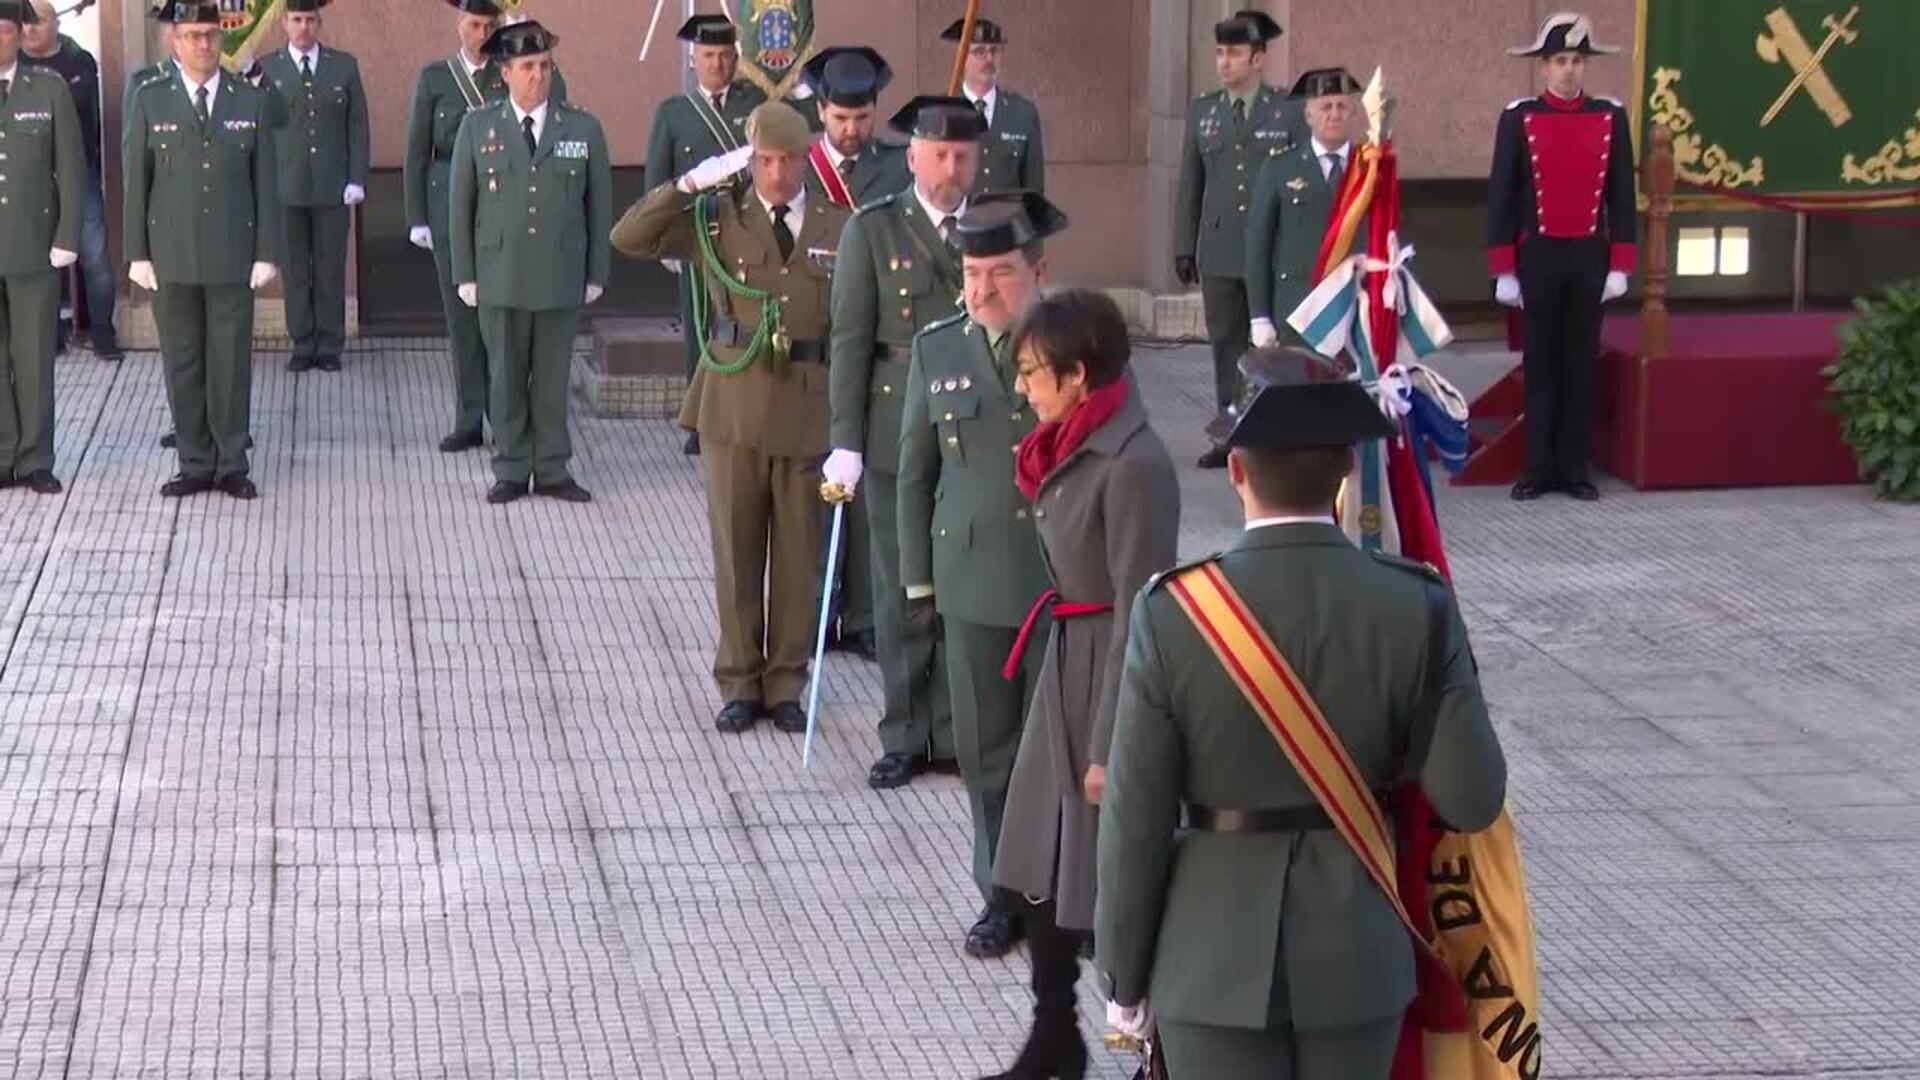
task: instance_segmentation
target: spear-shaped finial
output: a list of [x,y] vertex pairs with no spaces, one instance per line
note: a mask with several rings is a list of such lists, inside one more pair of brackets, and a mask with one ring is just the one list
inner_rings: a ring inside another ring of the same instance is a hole
[[1377,146],[1387,138],[1392,102],[1384,90],[1383,72],[1380,67],[1376,67],[1362,96],[1362,104],[1368,118],[1369,138]]

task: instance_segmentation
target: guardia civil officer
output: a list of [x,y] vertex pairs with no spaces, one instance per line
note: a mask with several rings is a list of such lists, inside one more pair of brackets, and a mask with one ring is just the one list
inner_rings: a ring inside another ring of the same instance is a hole
[[[807,717],[801,704],[816,627],[824,521],[819,465],[827,450],[827,336],[831,266],[850,210],[817,198],[805,188],[806,155],[814,140],[803,115],[782,101],[756,106],[747,123],[751,183],[723,188],[740,170],[740,151],[708,160],[671,185],[654,190],[624,216],[612,235],[615,247],[628,256],[681,259],[687,271],[704,273],[711,296],[708,351],[687,395],[679,422],[701,435],[720,629],[713,673],[724,704],[715,723],[724,733],[744,732],[766,715],[781,732],[804,732]],[[695,200],[706,200],[707,231],[696,229]]]
[[[1296,81],[1290,97],[1303,102],[1311,135],[1299,146],[1266,158],[1260,167],[1249,211],[1244,273],[1251,317],[1249,335],[1254,348],[1268,348],[1282,338],[1295,343],[1299,337],[1287,325],[1287,318],[1313,288],[1312,276],[1339,187],[1353,156],[1352,127],[1357,111],[1353,97],[1361,88],[1344,68],[1309,70]],[[1365,237],[1364,223],[1357,235]]]
[[1044,241],[1065,228],[1068,219],[1036,191],[976,195],[952,234],[963,265],[965,310],[925,329],[915,337],[901,432],[898,523],[902,579],[910,606],[932,606],[943,627],[956,749],[973,821],[973,875],[988,903],[965,939],[965,950],[974,956],[997,957],[1009,951],[1018,937],[1019,921],[994,895],[991,872],[1004,814],[1009,777],[1036,682],[1041,649],[1025,650],[1011,677],[1002,672],[1036,596],[1048,585],[1030,505],[1013,480],[1016,447],[1038,421],[1015,384],[1016,372],[1009,345],[1012,326],[1040,296],[1046,269]]
[[286,124],[275,139],[286,236],[285,313],[292,349],[289,371],[339,371],[345,342],[345,307],[348,240],[352,208],[364,201],[369,157],[367,106],[357,61],[351,54],[320,44],[321,12],[332,0],[286,0],[284,22],[289,44],[260,60],[266,83],[279,95]]
[[[967,48],[961,93],[977,108],[986,124],[981,146],[981,161],[975,187],[976,193],[1012,190],[1045,191],[1044,145],[1039,110],[1031,100],[1000,85],[1000,72],[1006,41],[1003,29],[996,21],[977,18]],[[964,18],[947,26],[940,40],[958,45],[965,33]]]
[[[744,126],[747,117],[767,96],[752,82],[737,78],[739,58],[737,29],[725,15],[694,15],[683,23],[676,36],[689,45],[689,64],[698,85],[684,93],[663,98],[655,110],[645,164],[645,186],[650,191],[676,179],[701,162],[745,146]],[[686,371],[690,382],[696,372],[702,344],[696,337],[691,279],[683,273],[680,282],[680,311],[686,354]],[[686,452],[692,454],[700,450],[697,431],[687,437]]]
[[1467,635],[1451,593],[1430,567],[1357,549],[1334,523],[1331,505],[1353,462],[1352,444],[1394,433],[1367,392],[1316,354],[1293,347],[1248,357],[1253,396],[1228,434],[1228,478],[1244,509],[1245,531],[1227,550],[1154,577],[1133,604],[1098,840],[1097,965],[1106,974],[1114,1026],[1140,1034],[1150,1012],[1173,1080],[1386,1080],[1414,982],[1411,940],[1389,899],[1370,877],[1177,595],[1196,572],[1217,572],[1229,583],[1322,714],[1369,790],[1379,792],[1415,776],[1437,815],[1455,830],[1473,831],[1491,825],[1504,805],[1505,763],[1481,694]]
[[179,471],[160,488],[163,497],[184,497],[217,488],[235,499],[257,498],[248,457],[254,292],[274,280],[283,242],[272,128],[277,113],[269,92],[221,71],[221,4],[213,0],[174,0],[170,9],[176,65],[172,73],[157,71],[133,91],[123,128],[124,240],[132,282],[153,292]]
[[[1245,277],[1245,241],[1250,195],[1264,161],[1306,141],[1306,130],[1299,105],[1263,82],[1268,43],[1282,34],[1280,26],[1263,11],[1245,9],[1214,25],[1214,64],[1223,88],[1197,97],[1188,107],[1174,216],[1175,275],[1183,285],[1199,285],[1213,358],[1216,402],[1222,412],[1237,396],[1238,362],[1248,346],[1249,306]],[[1225,448],[1213,447],[1198,462],[1202,468],[1224,467]]]
[[919,96],[892,117],[894,128],[911,134],[907,161],[914,180],[908,189],[865,205],[853,216],[840,246],[832,292],[832,451],[823,468],[827,480],[852,491],[871,473],[863,491],[868,506],[877,633],[886,708],[878,727],[883,753],[870,769],[868,781],[876,789],[908,784],[917,771],[954,758],[950,705],[937,626],[923,618],[911,621],[901,577],[896,491],[902,420],[913,335],[952,314],[959,299],[962,271],[947,236],[963,212],[975,179],[984,124],[977,110],[962,97]]
[[567,392],[580,309],[603,294],[610,264],[608,238],[612,217],[611,165],[601,124],[586,111],[552,97],[556,37],[536,21],[528,20],[496,28],[482,49],[498,66],[509,93],[506,100],[467,115],[457,136],[450,173],[452,266],[461,302],[478,310],[480,330],[488,351],[489,415],[495,436],[494,477],[486,501],[503,505],[533,493],[570,502],[590,502],[591,494],[571,477]]
[[20,62],[21,28],[39,19],[28,0],[0,0],[0,289],[0,488],[23,486],[38,494],[58,494],[63,486],[54,473],[54,359],[57,352],[61,270],[77,262],[88,174],[79,116],[61,75]]

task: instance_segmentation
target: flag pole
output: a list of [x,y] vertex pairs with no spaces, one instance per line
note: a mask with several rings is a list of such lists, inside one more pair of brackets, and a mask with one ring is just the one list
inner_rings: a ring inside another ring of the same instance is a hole
[[957,96],[960,92],[964,77],[966,60],[971,47],[975,26],[978,16],[980,0],[969,0],[963,17],[960,37],[947,89],[947,96]]

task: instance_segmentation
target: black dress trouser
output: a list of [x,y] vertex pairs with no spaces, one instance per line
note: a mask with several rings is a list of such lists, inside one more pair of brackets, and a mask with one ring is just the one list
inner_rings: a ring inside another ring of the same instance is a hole
[[1529,238],[1519,246],[1517,271],[1524,308],[1524,353],[1526,455],[1522,480],[1558,486],[1587,480],[1596,365],[1602,318],[1602,292],[1608,271],[1608,244],[1603,236],[1573,239]]

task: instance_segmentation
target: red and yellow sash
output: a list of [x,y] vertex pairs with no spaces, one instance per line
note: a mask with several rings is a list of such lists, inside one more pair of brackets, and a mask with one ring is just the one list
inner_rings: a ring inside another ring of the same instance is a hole
[[808,159],[829,200],[836,205],[848,208],[855,208],[852,195],[826,150],[823,139],[816,139],[808,153]]

